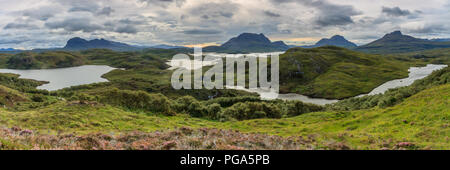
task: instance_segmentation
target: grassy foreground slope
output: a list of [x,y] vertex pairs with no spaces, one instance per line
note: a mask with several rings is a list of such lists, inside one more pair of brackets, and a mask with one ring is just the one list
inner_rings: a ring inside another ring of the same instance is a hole
[[368,93],[376,87],[388,81],[395,79],[403,78],[408,76],[408,69],[414,61],[404,57],[402,61],[392,57],[387,57],[379,55],[374,55],[357,52],[342,48],[331,46],[326,47],[322,47],[310,49],[296,48],[289,49],[286,53],[280,56],[280,78],[281,86],[280,91],[283,93],[298,93],[313,97],[322,98],[341,99],[356,96],[360,94]]
[[[110,143],[126,141],[127,146],[136,141],[140,141],[141,147],[133,148],[126,147],[120,149],[193,149],[189,143],[197,141],[196,148],[211,149],[246,149],[257,148],[258,142],[265,138],[269,139],[266,144],[272,143],[270,147],[259,147],[259,149],[278,149],[283,148],[272,141],[276,139],[281,145],[281,141],[293,140],[295,146],[284,148],[289,149],[450,149],[450,142],[448,136],[450,136],[450,83],[425,90],[407,99],[402,103],[393,107],[382,109],[375,109],[344,112],[320,112],[304,114],[293,118],[275,119],[260,119],[241,121],[220,122],[194,118],[184,115],[170,116],[154,116],[131,112],[105,105],[92,103],[82,105],[74,103],[61,102],[42,108],[31,111],[21,112],[15,112],[0,108],[0,123],[4,126],[0,135],[0,148],[11,149],[30,149],[34,147],[43,149],[58,148],[65,146],[69,149],[79,149],[73,145],[87,138]],[[232,139],[221,133],[229,133],[220,130],[216,132],[214,138],[223,139],[227,138],[230,143],[226,143],[225,147],[206,147],[208,141],[205,136],[193,135],[187,135],[182,129],[188,129],[196,134],[209,134],[212,129],[204,128],[233,129],[243,133],[235,132]],[[109,149],[94,145],[89,145],[81,149]],[[257,135],[261,133],[285,137],[284,140],[274,137]],[[165,148],[167,142],[172,142],[173,147]],[[166,131],[170,129],[176,129],[181,127],[189,127],[173,131]],[[155,136],[155,130],[164,132]],[[42,139],[59,139],[59,142]],[[99,132],[111,137],[106,139]],[[249,136],[245,133],[258,133]],[[179,138],[184,138],[180,141],[172,140]],[[78,134],[66,135],[77,131]],[[251,145],[241,141],[250,141]],[[162,134],[171,134],[168,137]],[[87,133],[98,133],[93,135]],[[20,128],[32,129],[25,130]],[[18,126],[13,128],[8,127]]]

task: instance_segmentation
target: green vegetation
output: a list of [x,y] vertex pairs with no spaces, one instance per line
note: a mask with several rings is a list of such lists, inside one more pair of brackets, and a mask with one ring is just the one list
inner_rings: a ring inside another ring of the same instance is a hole
[[61,52],[55,51],[57,52],[48,52],[36,53],[26,52],[17,54],[10,57],[7,61],[8,68],[21,69],[31,69],[60,68],[65,67],[78,66],[82,65],[86,63],[83,58],[79,56],[72,53],[66,52]]
[[445,64],[450,65],[450,48],[443,48],[439,49],[435,49],[422,51],[416,52],[412,52],[399,54],[399,56],[417,59],[424,61],[422,62],[437,64]]
[[[449,107],[450,85],[446,84],[428,89],[407,99],[402,103],[393,107],[345,112],[319,112],[303,114],[292,118],[272,119],[259,119],[253,120],[220,122],[196,118],[181,114],[176,116],[166,116],[141,114],[102,104],[77,104],[62,102],[58,102],[49,106],[28,111],[10,111],[0,108],[0,123],[10,127],[15,126],[30,129],[36,132],[46,133],[50,132],[56,134],[57,132],[85,134],[90,132],[99,133],[124,132],[131,131],[152,132],[156,130],[172,129],[183,126],[195,129],[209,127],[223,129],[232,129],[247,133],[261,133],[284,136],[301,136],[305,139],[311,140],[311,149],[336,149],[340,148],[349,149],[449,149],[448,138],[450,134],[448,120],[450,116]],[[8,137],[1,137],[1,142],[11,147],[22,144],[21,140],[14,140]],[[144,145],[150,148],[156,149],[161,146]],[[50,146],[43,142],[38,147]],[[29,147],[34,145],[25,142]]]
[[376,87],[390,80],[408,77],[408,68],[416,62],[415,59],[404,57],[400,60],[396,58],[383,56],[366,54],[353,51],[343,48],[331,46],[323,47],[310,49],[296,48],[289,49],[286,53],[280,56],[280,65],[284,67],[280,71],[280,78],[281,86],[280,91],[283,93],[297,93],[318,98],[341,99],[368,93]]
[[13,89],[18,90],[22,92],[28,92],[30,93],[43,92],[35,88],[47,82],[25,79],[18,79],[19,75],[6,73],[0,73],[0,85],[2,85]]
[[[450,112],[450,68],[435,72],[427,78],[416,82],[411,86],[391,90],[385,94],[344,100],[336,104],[323,107],[296,101],[262,100],[254,94],[232,90],[173,90],[170,85],[171,71],[167,70],[166,60],[178,52],[173,50],[149,50],[138,52],[116,52],[108,50],[95,49],[78,52],[51,52],[30,54],[32,60],[21,60],[11,59],[20,56],[26,56],[25,53],[14,55],[0,55],[0,65],[22,68],[51,68],[78,63],[68,59],[75,56],[85,64],[103,64],[126,69],[118,69],[104,75],[110,82],[78,86],[51,92],[36,89],[42,82],[32,80],[20,79],[15,74],[0,74],[0,118],[0,149],[450,149],[448,138],[450,134],[449,126]],[[287,92],[297,92],[317,97],[338,98],[345,98],[368,92],[378,85],[392,79],[406,77],[408,68],[412,65],[428,63],[448,63],[448,52],[443,49],[396,55],[381,56],[365,54],[336,47],[322,47],[311,49],[294,48],[281,56],[281,73],[282,91]],[[64,60],[51,60],[57,53]],[[421,54],[428,57],[416,57]]]
[[393,106],[401,102],[407,98],[424,90],[433,87],[450,83],[450,67],[443,68],[445,69],[433,72],[430,76],[423,79],[415,81],[411,86],[397,88],[389,90],[383,94],[374,95],[361,97],[358,97],[342,100],[337,103],[328,106],[329,109],[334,110],[356,110],[373,108],[377,106],[384,108],[388,107]]

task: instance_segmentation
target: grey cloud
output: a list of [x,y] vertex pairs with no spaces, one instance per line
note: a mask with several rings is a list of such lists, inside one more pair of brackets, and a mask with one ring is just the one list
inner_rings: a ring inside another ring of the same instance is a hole
[[136,34],[138,32],[137,28],[133,27],[135,26],[129,25],[125,25],[127,26],[119,26],[119,27],[115,29],[115,32],[121,33]]
[[411,12],[408,10],[403,10],[398,7],[391,7],[393,8],[385,7],[383,5],[382,9],[382,13],[384,13],[389,16],[399,17],[400,16],[406,16],[411,15]]
[[12,29],[38,29],[38,26],[32,24],[26,23],[11,23],[7,24],[4,28],[5,30]]
[[35,19],[42,20],[40,21],[45,21],[49,19],[50,18],[54,17],[57,12],[58,14],[58,9],[56,9],[52,7],[46,7],[44,8],[40,8],[24,10],[22,15],[28,17]]
[[7,40],[3,39],[0,39],[0,44],[18,44],[23,43],[28,41],[30,40],[25,40],[11,39],[10,40],[6,39]]
[[300,1],[292,0],[271,0],[271,2],[275,4],[286,3],[298,3],[310,7],[317,9],[318,11],[317,17],[315,19],[315,24],[322,27],[331,26],[339,26],[346,25],[354,23],[352,16],[359,15],[363,13],[357,10],[353,6],[349,5],[341,5],[333,4],[325,0],[298,0]]
[[59,2],[60,3],[63,5],[71,7],[68,11],[69,12],[88,12],[98,16],[103,15],[109,16],[110,14],[114,12],[114,10],[113,8],[108,6],[102,8],[102,6],[98,3],[99,1],[79,0],[67,0]]
[[114,11],[115,10],[110,7],[105,7],[102,9],[98,12],[97,11],[97,15],[103,15],[110,16],[112,12],[113,14]]
[[89,18],[70,18],[62,21],[49,22],[45,23],[45,25],[47,28],[54,29],[61,29],[61,28],[67,31],[75,31],[92,32],[103,29],[102,28],[102,26],[95,24],[91,23]]
[[177,7],[179,7],[183,6],[186,1],[187,0],[138,0],[145,3],[148,5],[154,5],[162,7],[166,7],[169,6],[169,5],[174,3]]
[[140,25],[145,24],[146,22],[142,20],[135,20],[127,18],[125,19],[121,19],[117,22],[124,24]]
[[347,5],[340,5],[332,4],[327,1],[320,1],[304,0],[306,1],[301,1],[302,3],[303,4],[307,6],[314,7],[319,10],[319,16],[317,17],[315,22],[320,26],[333,26],[346,25],[354,23],[353,19],[350,17],[362,14],[360,11],[356,10],[353,6]]
[[81,7],[73,7],[68,10],[70,12],[89,12],[93,13],[97,11],[97,7],[87,6],[83,6]]
[[404,29],[406,30],[406,32],[412,33],[429,34],[434,34],[444,32],[448,32],[449,28],[443,25],[439,24],[432,24],[430,25],[426,25],[423,27],[410,29],[412,28],[407,29],[409,28]]
[[69,9],[69,12],[88,12],[98,16],[102,15],[109,16],[115,11],[115,10],[110,7],[105,7],[101,9],[98,9],[98,7],[94,7],[87,6],[83,7],[74,7]]
[[199,5],[195,7],[190,10],[190,14],[195,16],[199,16],[204,19],[209,19],[214,18],[212,19],[223,18],[231,18],[233,17],[235,12],[239,9],[239,6],[240,5],[226,1],[225,2],[217,3],[213,2],[205,3]]
[[281,17],[281,15],[270,11],[264,11],[264,13],[266,16],[273,17]]
[[191,29],[183,31],[184,34],[195,34],[199,35],[204,34],[218,34],[222,32],[223,31],[211,29]]

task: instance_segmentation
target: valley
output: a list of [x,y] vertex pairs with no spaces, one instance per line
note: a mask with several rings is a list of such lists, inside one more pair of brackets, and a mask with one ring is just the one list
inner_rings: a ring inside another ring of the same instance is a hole
[[[173,72],[169,63],[172,56],[179,53],[191,54],[193,49],[185,48],[162,49],[158,48],[146,48],[135,51],[89,48],[81,50],[60,50],[28,51],[0,54],[0,105],[0,149],[132,149],[231,149],[296,149],[336,150],[345,149],[371,150],[390,149],[449,149],[449,125],[450,67],[443,67],[450,64],[448,48],[443,48],[403,53],[375,54],[362,52],[358,49],[324,45],[320,47],[309,48],[295,47],[280,53],[280,71],[281,99],[267,100],[254,91],[227,89],[176,90],[171,87],[170,78]],[[245,51],[239,50],[230,45],[228,50],[213,50],[208,54],[219,55],[223,53],[262,53],[280,51],[284,48],[267,48],[263,50],[249,48]],[[35,76],[60,77],[76,81],[73,77],[81,74],[92,76],[92,81],[54,86],[52,82],[62,83],[61,79],[40,79]],[[386,82],[409,77],[411,81],[401,86],[364,96]],[[415,72],[419,76],[411,76],[408,70],[416,67],[428,69]],[[255,33],[266,46],[271,41]],[[63,71],[78,68],[85,72],[72,72],[67,74]],[[103,69],[88,70],[93,64]],[[321,97],[321,102],[307,102]],[[281,100],[291,98],[303,100]],[[52,88],[43,87],[52,84]]]

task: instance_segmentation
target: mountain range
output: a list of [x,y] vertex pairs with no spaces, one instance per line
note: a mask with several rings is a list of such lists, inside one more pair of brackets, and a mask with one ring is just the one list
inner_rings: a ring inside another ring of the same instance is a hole
[[264,34],[244,33],[238,36],[231,39],[220,46],[209,46],[204,48],[203,51],[208,52],[232,53],[246,53],[263,52],[267,52],[284,51],[291,48],[283,42],[279,41],[273,42],[267,38]]
[[67,50],[82,50],[93,49],[97,48],[108,49],[118,51],[134,51],[141,50],[147,48],[169,49],[183,48],[187,48],[188,47],[178,46],[174,46],[162,44],[153,46],[135,46],[124,43],[106,40],[104,39],[99,39],[87,40],[77,37],[68,40],[66,46],[62,49]]
[[345,48],[349,48],[349,49],[357,47],[357,45],[356,44],[349,41],[342,36],[338,35],[336,35],[328,39],[329,38],[324,38],[319,41],[314,45],[306,46],[300,46],[303,48],[313,48],[325,46],[336,46]]
[[[288,46],[282,41],[277,41],[273,42],[263,34],[245,33],[231,39],[219,46],[209,46],[204,48],[203,51],[208,52],[231,53],[245,53],[266,52],[285,51],[292,47],[313,48],[327,46],[336,46],[351,49],[362,52],[383,54],[390,53],[398,53],[418,51],[439,48],[450,48],[450,39],[440,38],[442,39],[421,39],[406,35],[399,31],[395,31],[387,34],[381,38],[370,43],[358,47],[356,44],[349,41],[342,36],[338,35],[333,36],[330,38],[324,38],[317,42],[316,44],[308,46]],[[98,48],[109,49],[117,51],[136,51],[148,48],[163,49],[175,49],[188,48],[181,46],[175,46],[162,44],[153,46],[135,46],[124,43],[100,39],[87,40],[77,37],[71,38],[63,48],[41,49],[35,49],[31,51],[65,50],[73,51],[80,50],[84,50]],[[1,48],[0,52],[9,53],[19,52],[22,51],[11,48]]]
[[382,38],[365,45],[355,48],[355,50],[363,52],[384,54],[387,53],[398,53],[418,51],[431,49],[438,48],[450,48],[450,42],[446,41],[434,41],[425,39],[421,39],[413,37],[408,35],[404,35],[399,31],[394,31],[394,32],[387,34]]
[[450,38],[437,38],[435,39],[430,39],[430,41],[441,42],[446,42],[450,41]]
[[66,50],[84,50],[98,48],[109,49],[117,51],[128,51],[139,50],[143,48],[141,47],[133,46],[123,43],[101,39],[87,40],[77,37],[76,37],[69,40],[68,41],[66,45],[63,49]]

